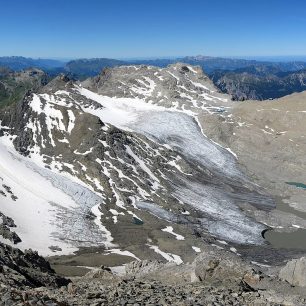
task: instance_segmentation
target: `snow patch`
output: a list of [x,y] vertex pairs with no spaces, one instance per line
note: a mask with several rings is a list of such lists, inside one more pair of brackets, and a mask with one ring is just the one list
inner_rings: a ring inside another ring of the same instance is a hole
[[164,232],[166,232],[170,233],[170,234],[175,236],[177,240],[185,240],[184,236],[181,235],[174,232],[173,231],[173,227],[171,226],[167,226],[167,227],[161,230]]
[[192,245],[192,249],[197,253],[200,253],[201,251],[201,249],[197,247],[193,246]]
[[150,249],[155,250],[153,251],[160,255],[169,262],[173,262],[179,265],[183,263],[183,260],[179,257],[181,256],[175,255],[177,254],[168,253],[161,251],[158,246],[146,244],[148,245]]

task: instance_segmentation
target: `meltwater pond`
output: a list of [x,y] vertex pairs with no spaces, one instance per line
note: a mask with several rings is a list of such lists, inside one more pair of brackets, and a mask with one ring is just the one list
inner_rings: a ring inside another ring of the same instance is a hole
[[306,184],[305,184],[298,182],[286,182],[286,184],[294,186],[298,188],[306,189]]
[[294,249],[299,249],[306,250],[306,229],[298,229],[292,232],[277,232],[273,230],[269,230],[264,233],[264,238],[271,243],[273,247],[277,248]]
[[[290,230],[290,232],[286,232],[276,231],[272,229],[268,230],[263,233],[264,238],[274,247],[276,248],[291,249],[295,249],[306,250],[306,229],[302,228],[297,228],[297,225],[296,228]],[[306,220],[306,212],[300,211],[295,209],[288,204],[281,200],[277,201],[277,209],[284,212],[291,214]],[[301,183],[296,183],[299,184]]]

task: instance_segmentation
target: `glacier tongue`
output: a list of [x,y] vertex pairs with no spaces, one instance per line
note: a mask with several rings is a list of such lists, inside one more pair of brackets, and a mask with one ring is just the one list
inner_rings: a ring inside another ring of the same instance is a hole
[[232,156],[225,151],[222,147],[218,146],[204,136],[194,118],[181,112],[161,111],[162,112],[152,111],[154,112],[140,114],[137,121],[128,127],[151,138],[152,138],[162,144],[166,144],[184,156],[185,158],[193,160],[202,166],[212,171],[217,171],[228,176],[242,176],[236,165],[235,161]]
[[[168,146],[179,154],[186,160],[209,171],[220,180],[235,184],[245,184],[247,180],[237,167],[236,158],[226,149],[213,142],[203,134],[196,120],[196,114],[172,109],[168,109],[160,106],[148,104],[142,100],[137,99],[108,97],[98,95],[81,87],[80,93],[104,106],[94,114],[105,121],[120,128],[139,133],[160,144]],[[202,220],[203,227],[216,236],[236,243],[259,244],[264,243],[261,233],[266,227],[250,219],[242,212],[231,198],[221,191],[222,186],[211,186],[206,183],[195,183],[193,178],[188,179],[175,178],[173,195],[180,201],[205,213],[208,217]],[[154,214],[159,208],[154,208],[148,204],[140,204]],[[110,116],[111,113],[116,114],[119,110],[123,119],[119,123],[116,117]],[[167,214],[162,214],[165,218]]]
[[261,233],[266,227],[246,216],[236,205],[233,200],[220,190],[214,187],[201,184],[197,182],[193,182],[184,180],[180,185],[176,184],[174,194],[180,200],[203,212],[206,216],[200,220],[202,224],[212,235],[235,243],[252,244],[262,244],[263,240]]
[[152,138],[160,143],[169,145],[177,150],[184,155],[196,160],[203,166],[231,176],[242,175],[238,170],[233,156],[220,146],[215,144],[202,134],[201,130],[194,118],[190,116],[190,112],[184,112],[155,105],[149,104],[140,99],[122,98],[117,98],[102,96],[83,88],[78,89],[82,95],[97,102],[101,105],[101,109],[96,109],[91,111],[85,108],[82,109],[91,113],[99,117],[102,121],[113,125],[119,128],[125,129],[143,134],[148,137]]

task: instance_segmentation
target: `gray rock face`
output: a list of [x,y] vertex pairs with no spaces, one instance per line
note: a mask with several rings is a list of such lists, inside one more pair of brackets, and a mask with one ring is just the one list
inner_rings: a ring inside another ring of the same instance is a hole
[[197,279],[205,284],[218,284],[222,283],[224,285],[231,286],[235,285],[243,286],[245,290],[255,291],[260,290],[266,290],[270,287],[269,283],[272,280],[268,276],[261,271],[259,267],[252,264],[242,258],[241,257],[231,253],[227,253],[222,250],[207,249],[207,251],[202,253],[196,257],[192,265],[194,270],[194,274],[197,278]]
[[[11,217],[4,215],[0,210],[0,236],[16,244],[20,242],[21,242],[21,240],[19,236],[13,230],[13,228],[16,228],[16,225],[14,221]],[[0,200],[3,200],[2,201],[6,198],[10,198],[14,201],[15,201],[19,198],[12,192],[11,187],[3,183],[3,180],[0,176]]]
[[[158,262],[139,262],[130,264],[127,275],[120,276],[114,275],[105,267],[92,271],[83,277],[75,279],[74,282],[60,288],[50,288],[40,287],[32,289],[27,288],[11,290],[8,286],[0,285],[0,302],[20,305],[24,302],[30,305],[73,305],[77,306],[98,305],[135,305],[184,305],[188,306],[207,305],[275,305],[300,306],[305,305],[305,292],[297,294],[288,283],[282,282],[273,277],[256,273],[245,261],[242,268],[236,267],[240,260],[229,255],[225,266],[228,276],[224,274],[225,270],[218,269],[215,265],[211,265],[215,281],[211,283],[204,281],[193,282],[189,279],[183,276],[192,269],[192,265],[172,266]],[[208,255],[211,261],[224,259],[229,254],[220,252],[214,259],[212,254]],[[199,256],[196,261],[204,264],[208,257]],[[245,275],[238,273],[247,267],[250,271]],[[268,279],[263,287],[259,286],[262,278]],[[236,281],[237,275],[241,281]],[[228,280],[232,276],[232,281]]]
[[0,236],[1,236],[5,239],[7,239],[11,241],[15,244],[16,244],[22,241],[21,240],[19,236],[11,229],[16,227],[16,226],[13,219],[7,216],[0,212]]
[[224,255],[222,252],[218,254],[218,251],[210,251],[201,254],[197,257],[194,264],[195,266],[195,274],[199,279],[201,281],[207,283],[213,283],[223,281],[221,282],[228,283],[241,282],[245,274],[251,270],[250,267],[243,260],[236,256],[231,254]]
[[297,286],[306,287],[306,257],[302,257],[298,259],[294,259],[288,262],[285,267],[282,268],[279,274],[280,278],[287,281],[291,284],[295,286]]
[[67,285],[69,281],[56,275],[48,262],[36,252],[29,250],[23,252],[18,249],[13,248],[4,244],[0,243],[0,282],[13,287],[24,287],[51,286],[59,287],[63,285]]
[[[125,269],[127,275],[140,276],[141,276],[154,272],[165,269],[165,264],[163,262],[147,260],[143,260],[145,261],[134,261],[128,264],[127,264]],[[166,266],[172,266],[176,264],[171,263],[167,263]]]

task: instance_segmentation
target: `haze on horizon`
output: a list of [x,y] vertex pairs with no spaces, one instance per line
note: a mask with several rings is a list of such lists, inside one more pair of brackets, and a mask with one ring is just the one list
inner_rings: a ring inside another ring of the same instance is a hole
[[213,56],[242,57],[276,57],[289,56],[298,58],[306,55],[306,38],[305,34],[306,24],[306,2],[301,0],[282,1],[276,0],[265,1],[261,0],[228,0],[213,1],[203,0],[177,1],[171,0],[165,1],[157,0],[153,2],[134,0],[130,1],[68,0],[46,0],[42,3],[38,0],[22,1],[0,0],[2,14],[0,19],[1,39],[0,56],[18,55],[36,58],[90,58],[94,57],[129,58],[170,57],[201,54]]

